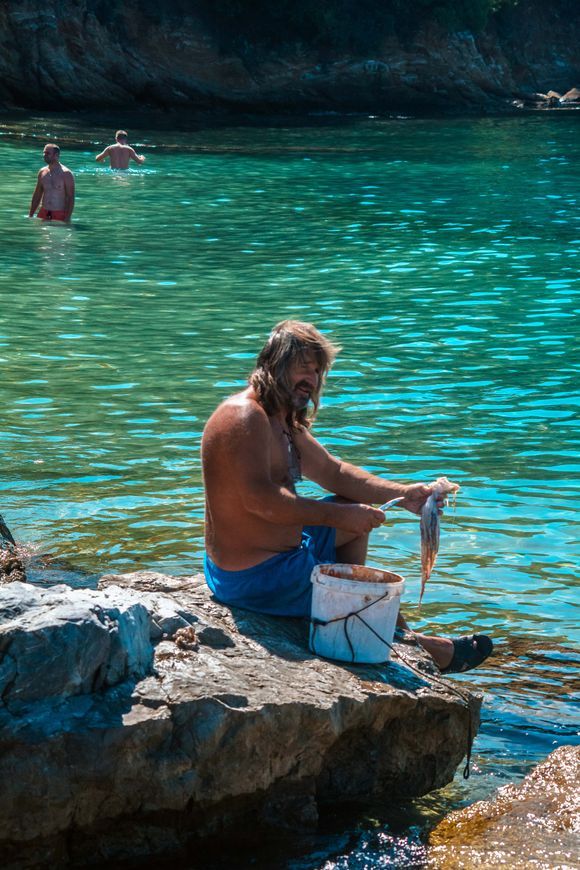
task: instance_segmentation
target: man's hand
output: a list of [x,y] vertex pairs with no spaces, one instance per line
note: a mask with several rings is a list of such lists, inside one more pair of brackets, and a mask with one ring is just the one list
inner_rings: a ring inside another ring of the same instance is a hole
[[[434,488],[434,484],[428,485],[420,483],[408,485],[404,494],[404,499],[398,504],[415,514],[419,514],[423,505],[431,494]],[[437,505],[438,511],[441,515],[445,501],[444,495],[439,495],[437,499]]]
[[368,505],[367,504],[345,504],[335,505],[340,511],[338,521],[332,524],[337,526],[336,527],[348,532],[356,534],[358,536],[367,534],[375,528],[379,527],[385,520],[385,515],[383,511]]

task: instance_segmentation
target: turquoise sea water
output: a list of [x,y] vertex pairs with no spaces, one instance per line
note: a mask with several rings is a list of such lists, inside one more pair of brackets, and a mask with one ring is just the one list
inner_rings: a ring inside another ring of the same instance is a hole
[[[471,802],[520,777],[558,745],[578,742],[578,470],[579,151],[576,114],[545,113],[515,118],[474,120],[320,119],[310,125],[183,131],[137,130],[130,139],[148,158],[143,167],[116,173],[93,161],[113,132],[78,116],[6,119],[0,127],[2,269],[0,273],[0,364],[2,400],[0,510],[16,537],[37,553],[49,552],[73,564],[61,574],[71,584],[93,583],[99,573],[144,568],[189,574],[201,569],[203,517],[199,446],[203,423],[220,399],[241,387],[272,324],[286,317],[310,320],[344,347],[329,381],[315,433],[336,454],[391,479],[427,481],[444,474],[462,484],[456,507],[444,518],[440,556],[418,615],[419,539],[417,520],[397,510],[372,538],[369,561],[402,573],[406,577],[405,610],[413,626],[461,635],[476,627],[493,635],[497,653],[482,669],[457,679],[485,692],[482,726],[474,747],[473,776],[413,804],[325,818],[318,839],[287,841],[253,866],[336,867],[420,866],[420,833],[448,809]],[[76,175],[77,202],[71,226],[44,224],[26,217],[45,141],[60,142],[63,161]],[[39,568],[34,580],[55,580]]]

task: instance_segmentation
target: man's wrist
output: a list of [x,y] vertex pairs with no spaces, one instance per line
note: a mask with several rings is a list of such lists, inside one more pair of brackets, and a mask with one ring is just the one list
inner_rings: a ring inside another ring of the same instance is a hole
[[341,510],[345,506],[333,501],[320,501],[318,503],[322,510],[321,524],[330,527],[337,527],[338,516]]
[[[388,491],[381,495],[381,501],[391,500],[392,498],[405,497],[407,494],[409,487],[409,485],[402,483],[388,481],[390,482],[387,482],[388,486]],[[383,499],[382,495],[387,496]]]

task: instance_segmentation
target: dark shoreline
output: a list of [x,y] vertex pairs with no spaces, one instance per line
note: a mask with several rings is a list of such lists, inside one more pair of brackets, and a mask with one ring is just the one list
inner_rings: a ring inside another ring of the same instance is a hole
[[[133,132],[144,131],[187,133],[233,128],[276,128],[283,129],[353,127],[365,122],[417,122],[424,121],[441,122],[489,120],[498,122],[524,117],[549,115],[552,120],[557,116],[568,117],[571,112],[580,110],[580,105],[539,108],[507,106],[503,109],[492,112],[487,110],[467,110],[421,112],[416,110],[346,111],[327,110],[280,112],[236,112],[220,110],[213,112],[191,110],[186,112],[175,109],[165,110],[152,106],[145,106],[140,109],[119,110],[105,109],[49,111],[24,107],[5,107],[0,130],[0,139],[36,142],[55,135],[55,131],[40,129],[70,121],[71,131],[65,134],[58,133],[57,139],[69,148],[86,147],[87,143],[85,136],[75,136],[75,127],[84,130],[88,127],[114,129],[121,123]],[[17,132],[9,128],[23,122],[29,123],[36,120],[39,125],[38,131]],[[160,152],[172,146],[160,144],[155,147]],[[224,147],[224,151],[232,151],[232,146]],[[193,144],[191,150],[198,150]]]

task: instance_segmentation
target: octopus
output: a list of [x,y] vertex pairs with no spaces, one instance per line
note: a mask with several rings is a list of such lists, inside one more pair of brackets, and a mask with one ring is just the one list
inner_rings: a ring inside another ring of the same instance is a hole
[[421,556],[421,568],[422,578],[419,605],[421,604],[426,584],[434,567],[439,549],[440,537],[440,519],[437,506],[437,500],[439,496],[455,495],[460,488],[458,484],[451,482],[445,477],[441,477],[433,485],[433,491],[422,506],[420,514]]

